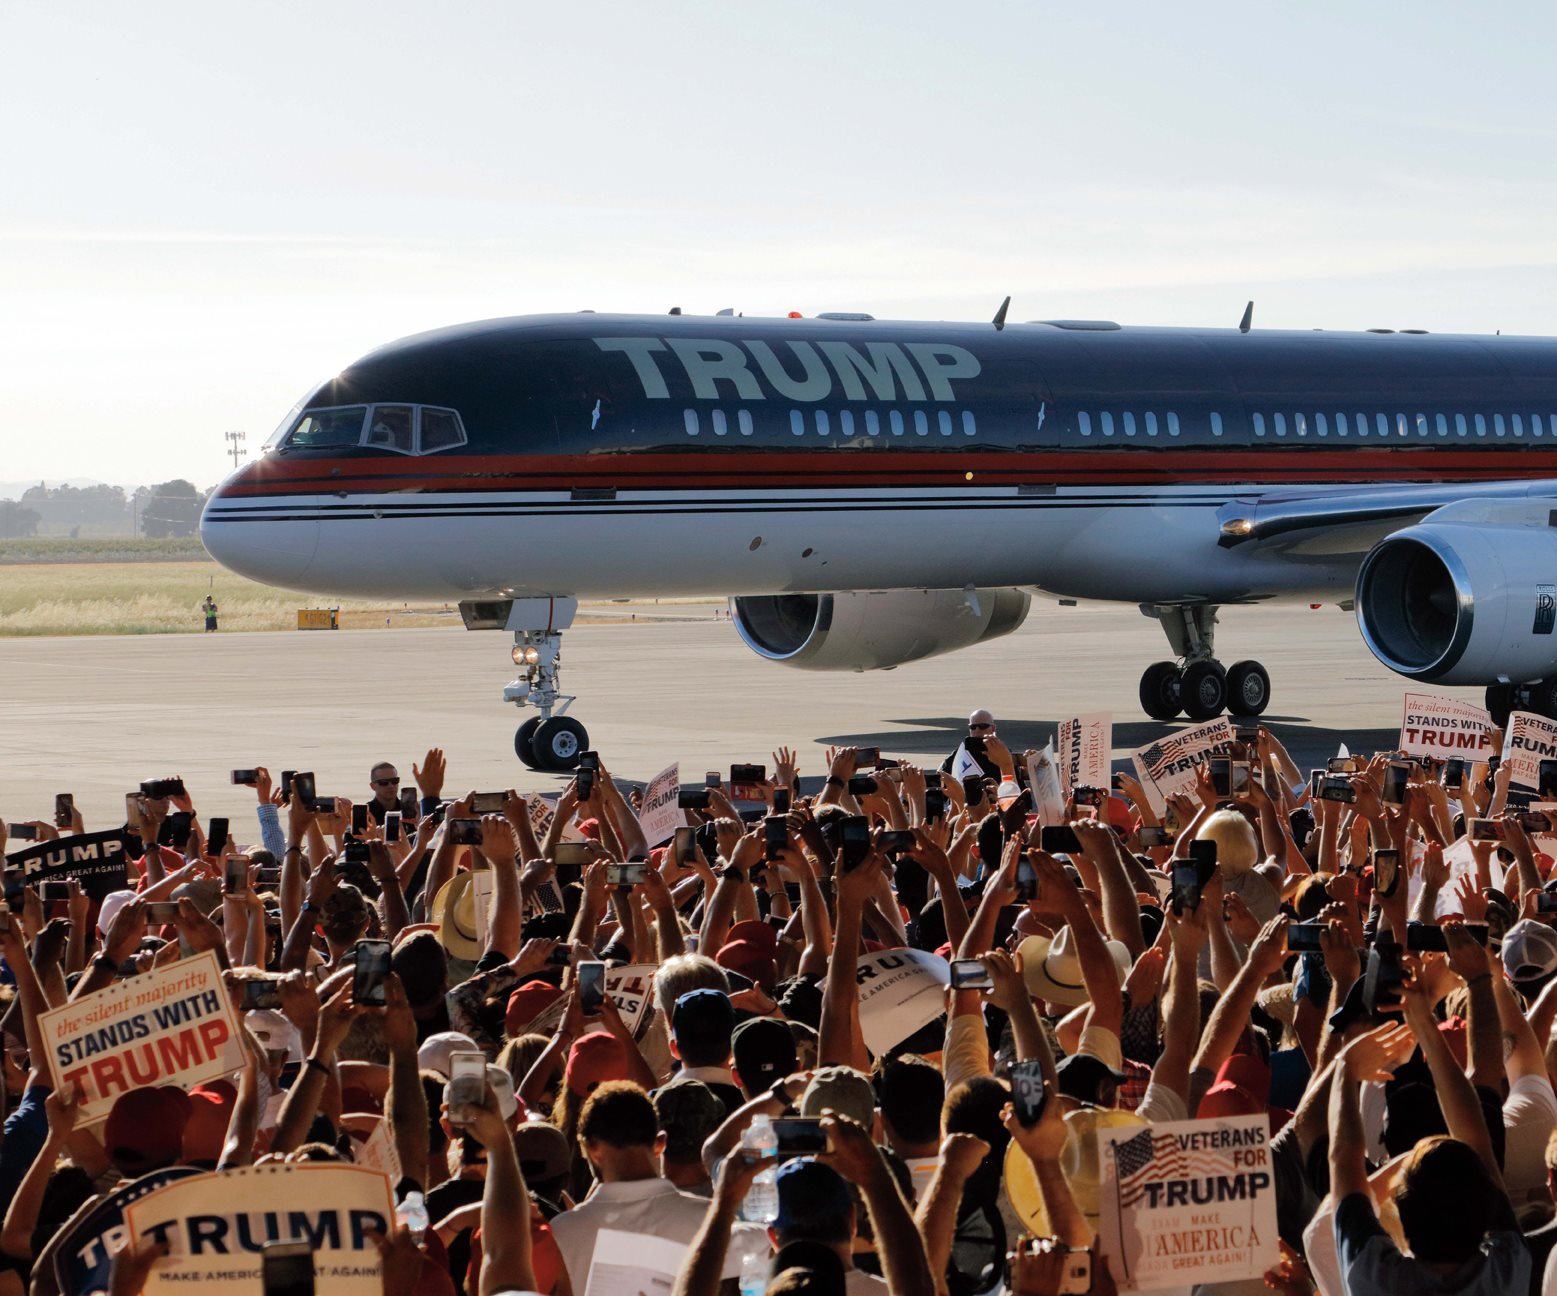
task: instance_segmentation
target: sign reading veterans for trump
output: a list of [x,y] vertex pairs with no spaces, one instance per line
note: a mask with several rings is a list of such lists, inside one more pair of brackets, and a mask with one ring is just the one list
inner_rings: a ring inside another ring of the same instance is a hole
[[1132,759],[1143,788],[1158,814],[1164,812],[1167,797],[1178,794],[1193,794],[1196,784],[1196,771],[1214,749],[1233,740],[1232,726],[1224,716],[1161,739],[1135,752]]
[[655,775],[644,787],[639,820],[647,846],[656,847],[671,837],[676,829],[686,823],[685,812],[679,808],[679,762]]
[[95,833],[64,836],[56,840],[43,842],[7,855],[5,861],[7,869],[23,871],[27,884],[68,879],[78,879],[83,892],[96,899],[126,887],[129,837],[122,828]]
[[169,1253],[153,1265],[144,1291],[150,1296],[195,1290],[226,1296],[252,1296],[261,1291],[262,1249],[270,1242],[298,1239],[313,1250],[316,1289],[331,1296],[382,1296],[379,1258],[373,1235],[388,1236],[396,1220],[389,1180],[379,1171],[341,1163],[275,1163],[185,1178],[129,1204],[124,1219],[137,1250],[166,1241]]
[[1056,737],[1060,774],[1067,794],[1078,787],[1109,788],[1111,774],[1112,718],[1110,713],[1089,713],[1060,722]]
[[1467,760],[1484,761],[1491,753],[1493,723],[1487,710],[1450,697],[1431,694],[1407,692],[1404,696],[1403,718],[1400,737],[1400,748],[1407,756],[1460,757]]
[[76,1090],[82,1123],[104,1121],[118,1097],[131,1089],[169,1085],[186,1088],[236,1070],[244,1061],[237,1021],[216,954],[210,950],[144,975],[130,978],[40,1015],[39,1026],[55,1088]]
[[1511,714],[1506,732],[1502,754],[1502,766],[1509,769],[1511,783],[1530,790],[1538,790],[1540,786],[1540,763],[1544,760],[1557,760],[1557,722],[1531,713],[1516,711]]
[[1221,1119],[1160,1123],[1143,1130],[1104,1128],[1099,1130],[1101,1246],[1120,1291],[1137,1291],[1261,1277],[1278,1259],[1274,1181],[1266,1115]]

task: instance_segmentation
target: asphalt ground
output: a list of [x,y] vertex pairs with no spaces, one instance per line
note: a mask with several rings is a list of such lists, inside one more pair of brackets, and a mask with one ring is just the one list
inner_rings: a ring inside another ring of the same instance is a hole
[[[315,770],[319,794],[363,798],[373,762],[394,759],[405,779],[426,748],[439,744],[449,753],[449,790],[555,790],[564,780],[523,768],[513,755],[512,732],[525,716],[500,698],[512,673],[506,633],[432,629],[0,640],[0,814],[10,821],[49,816],[55,792],[72,791],[92,828],[123,821],[123,794],[145,778],[179,772],[190,782],[204,816],[228,814],[240,842],[251,837],[253,794],[229,784],[230,768],[257,765]],[[1146,720],[1135,696],[1142,668],[1167,654],[1161,631],[1132,608],[1035,606],[1026,624],[1013,635],[946,657],[870,674],[807,672],[767,663],[745,648],[728,622],[707,619],[579,626],[563,635],[563,684],[579,696],[571,709],[617,776],[643,780],[677,760],[688,782],[738,761],[765,761],[778,743],[797,748],[803,781],[821,777],[828,744],[880,745],[887,755],[937,761],[954,748],[973,707],[994,709],[1002,737],[1015,749],[1044,744],[1059,719],[1090,709],[1114,713],[1116,759],[1178,727]],[[1269,722],[1303,768],[1318,765],[1344,740],[1355,753],[1394,745],[1406,684],[1366,653],[1351,615],[1335,609],[1224,609],[1217,642],[1223,661],[1259,658],[1273,675]]]

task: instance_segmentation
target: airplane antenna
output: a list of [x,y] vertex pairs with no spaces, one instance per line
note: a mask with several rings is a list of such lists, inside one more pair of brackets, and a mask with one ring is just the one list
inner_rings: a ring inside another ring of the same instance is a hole
[[1239,329],[1240,333],[1246,334],[1250,332],[1252,325],[1252,317],[1254,304],[1251,299],[1247,304],[1239,325]]
[[1004,329],[1007,313],[1011,302],[1011,298],[1008,294],[1001,304],[994,317],[992,322],[996,330],[1000,331]]
[[669,314],[673,316],[678,316],[682,314],[682,308],[679,306],[675,306],[670,309]]

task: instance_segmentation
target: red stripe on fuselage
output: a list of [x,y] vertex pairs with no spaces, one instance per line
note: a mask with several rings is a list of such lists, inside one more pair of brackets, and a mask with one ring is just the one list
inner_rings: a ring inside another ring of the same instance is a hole
[[221,488],[226,498],[350,492],[363,493],[404,491],[465,492],[584,489],[737,489],[962,485],[971,481],[977,485],[1054,484],[1072,486],[1231,484],[1292,485],[1421,483],[1439,481],[1536,480],[1557,476],[1557,447],[1498,449],[1388,446],[1329,449],[1304,444],[1270,448],[1116,449],[1029,452],[838,450],[779,452],[721,448],[668,452],[638,452],[569,456],[463,456],[303,459],[267,456],[245,467]]

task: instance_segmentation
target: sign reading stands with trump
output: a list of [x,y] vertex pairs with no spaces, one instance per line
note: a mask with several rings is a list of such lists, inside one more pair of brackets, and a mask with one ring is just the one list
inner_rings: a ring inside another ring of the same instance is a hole
[[1406,692],[1404,696],[1400,748],[1408,756],[1457,757],[1473,761],[1484,761],[1491,754],[1493,725],[1488,711],[1455,698],[1426,693]]
[[1120,1292],[1259,1278],[1279,1260],[1274,1180],[1266,1115],[1154,1124],[1146,1129],[1104,1128],[1099,1130],[1101,1245]]
[[38,1023],[55,1088],[76,1090],[82,1123],[102,1122],[122,1094],[136,1088],[171,1085],[186,1089],[236,1070],[244,1061],[237,1020],[215,952],[209,951],[143,975],[130,978],[40,1015]]
[[125,1225],[137,1251],[166,1241],[169,1253],[154,1263],[144,1290],[147,1296],[186,1291],[252,1296],[262,1290],[263,1249],[268,1243],[295,1239],[307,1243],[313,1252],[316,1289],[331,1296],[382,1296],[381,1264],[374,1236],[388,1236],[396,1221],[389,1179],[374,1169],[339,1163],[273,1163],[182,1179],[133,1202],[125,1208]]

